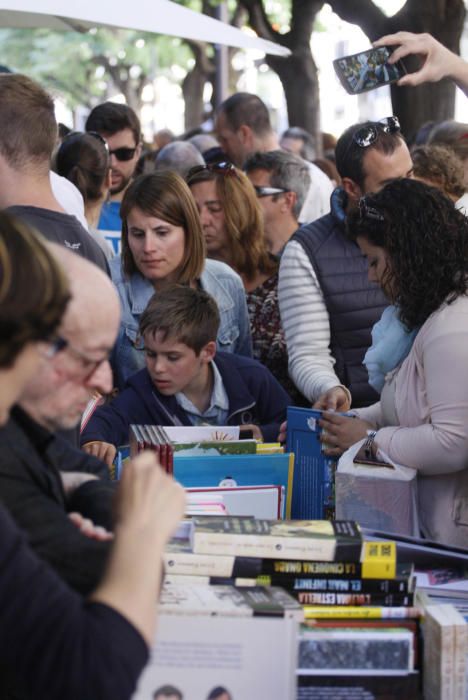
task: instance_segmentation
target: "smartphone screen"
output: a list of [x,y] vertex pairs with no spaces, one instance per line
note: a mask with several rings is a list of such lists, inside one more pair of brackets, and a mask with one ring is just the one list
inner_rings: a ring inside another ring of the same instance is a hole
[[378,47],[370,50],[336,59],[333,63],[335,71],[343,86],[349,94],[357,94],[383,86],[396,81],[406,73],[402,60],[393,65],[388,63],[388,59],[393,49],[389,47]]

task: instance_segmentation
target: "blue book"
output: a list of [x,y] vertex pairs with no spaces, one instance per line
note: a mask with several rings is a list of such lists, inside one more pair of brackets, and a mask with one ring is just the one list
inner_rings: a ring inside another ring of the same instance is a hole
[[322,430],[318,424],[322,411],[310,408],[288,407],[287,412],[287,437],[286,446],[287,452],[293,452],[295,458],[291,513],[292,519],[328,519],[333,516],[334,506],[334,476],[336,461],[324,455],[318,437]]
[[285,507],[282,516],[289,519],[291,515],[291,502],[294,467],[294,459],[293,455],[281,453],[208,456],[179,456],[175,452],[173,474],[175,479],[181,483],[185,488],[196,488],[222,486],[278,485],[284,487],[285,499]]

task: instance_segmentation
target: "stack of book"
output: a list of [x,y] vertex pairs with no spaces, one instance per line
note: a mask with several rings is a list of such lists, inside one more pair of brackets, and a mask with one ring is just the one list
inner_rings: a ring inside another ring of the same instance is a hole
[[267,596],[280,587],[301,605],[305,620],[298,632],[296,675],[298,698],[379,698],[383,691],[386,698],[397,697],[417,698],[419,689],[418,665],[420,661],[418,611],[413,605],[414,579],[412,566],[397,563],[395,543],[390,541],[375,542],[363,540],[359,527],[350,521],[270,521],[245,518],[195,518],[186,537],[171,543],[166,554],[167,587],[185,585],[233,586],[239,591],[255,591]]

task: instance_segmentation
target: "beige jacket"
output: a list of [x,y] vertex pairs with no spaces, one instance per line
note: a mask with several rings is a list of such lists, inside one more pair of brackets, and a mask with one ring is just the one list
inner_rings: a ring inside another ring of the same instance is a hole
[[460,297],[450,305],[445,304],[430,316],[418,333],[410,353],[392,379],[394,386],[394,408],[397,418],[397,426],[391,428],[386,417],[393,412],[384,408],[391,387],[385,386],[379,403],[357,411],[360,417],[379,427],[375,442],[393,461],[418,470],[419,515],[422,532],[428,538],[454,545],[468,548],[468,297]]

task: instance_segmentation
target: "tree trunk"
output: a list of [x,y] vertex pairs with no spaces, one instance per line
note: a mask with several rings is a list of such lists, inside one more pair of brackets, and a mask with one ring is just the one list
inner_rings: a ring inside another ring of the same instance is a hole
[[296,49],[290,57],[286,58],[267,57],[267,63],[279,76],[284,90],[287,106],[289,126],[303,127],[312,135],[317,157],[321,156],[321,152],[319,94],[319,86],[316,66],[308,45],[300,50]]
[[203,92],[205,83],[207,79],[206,73],[202,70],[198,64],[195,64],[194,68],[187,74],[182,83],[182,88],[185,105],[185,119],[184,117],[185,130],[188,131],[199,126],[204,120],[204,111]]
[[205,118],[204,109],[203,95],[205,83],[212,79],[215,69],[213,63],[207,54],[207,47],[205,43],[192,40],[185,40],[192,50],[195,60],[195,64],[192,70],[188,72],[182,83],[182,88],[185,104],[185,130],[188,131],[201,125]]

